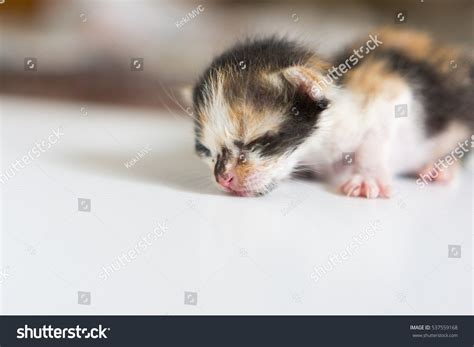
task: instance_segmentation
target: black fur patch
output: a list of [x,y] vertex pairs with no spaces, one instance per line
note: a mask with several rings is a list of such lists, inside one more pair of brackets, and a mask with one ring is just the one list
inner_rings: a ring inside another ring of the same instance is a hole
[[200,156],[209,157],[211,156],[211,154],[210,150],[197,140],[196,139],[195,145],[195,149],[196,153]]
[[473,112],[474,106],[474,89],[472,84],[468,87],[457,85],[448,76],[439,74],[433,67],[422,61],[415,61],[408,58],[399,52],[391,50],[383,52],[383,57],[389,61],[392,68],[410,81],[412,86],[421,98],[426,112],[426,127],[429,135],[434,135],[445,129],[451,120],[458,120],[469,125],[471,129],[474,129],[474,116]]
[[320,112],[328,106],[328,101],[322,101],[316,102],[303,92],[293,89],[288,99],[291,100],[291,106],[288,112],[285,120],[277,133],[268,133],[246,145],[246,149],[259,152],[262,157],[266,157],[288,153],[292,152],[312,134],[316,128],[316,123],[319,117]]
[[239,43],[216,58],[205,71],[194,88],[193,99],[195,105],[202,104],[205,93],[204,87],[208,84],[220,68],[232,69],[239,73],[244,81],[258,71],[279,71],[287,67],[299,64],[310,58],[314,53],[295,42],[278,38],[274,36],[269,38],[257,40],[249,40]]
[[218,180],[218,176],[223,174],[224,172],[225,174],[225,168],[227,163],[230,158],[231,154],[230,150],[224,147],[221,152],[221,153],[217,155],[216,161],[214,169],[214,174],[216,181]]

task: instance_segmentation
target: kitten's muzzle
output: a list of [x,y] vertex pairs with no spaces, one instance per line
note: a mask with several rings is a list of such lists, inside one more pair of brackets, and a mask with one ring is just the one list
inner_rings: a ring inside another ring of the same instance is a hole
[[217,175],[217,182],[223,187],[227,189],[233,190],[233,188],[235,177],[232,173],[225,173],[223,174]]

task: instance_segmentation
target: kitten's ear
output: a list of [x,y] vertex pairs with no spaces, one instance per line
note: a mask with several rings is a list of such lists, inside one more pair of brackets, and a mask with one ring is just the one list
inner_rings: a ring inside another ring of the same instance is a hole
[[191,107],[193,103],[193,86],[191,85],[187,85],[179,88],[178,91],[179,98],[183,103],[186,107]]
[[283,70],[282,74],[287,81],[296,88],[308,96],[309,98],[318,103],[318,104],[323,110],[329,106],[329,102],[325,95],[326,84],[323,79],[323,77],[320,73],[316,72],[309,68],[304,66],[293,66]]

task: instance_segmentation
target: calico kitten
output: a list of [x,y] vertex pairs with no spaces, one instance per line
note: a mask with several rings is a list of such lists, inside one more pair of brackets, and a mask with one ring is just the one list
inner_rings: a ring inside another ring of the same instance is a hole
[[[312,50],[296,42],[275,37],[239,43],[215,59],[196,84],[193,91],[193,103],[195,118],[195,150],[208,164],[218,185],[226,191],[242,196],[261,195],[270,191],[279,181],[288,177],[302,164],[323,176],[346,195],[373,198],[390,196],[391,180],[394,174],[419,173],[426,176],[438,160],[466,142],[474,128],[474,64],[462,50],[440,46],[425,34],[411,31],[396,31],[386,28],[369,35],[365,41],[350,48],[329,62],[322,59]],[[457,160],[436,175],[429,176],[434,180],[449,180],[459,164]]]

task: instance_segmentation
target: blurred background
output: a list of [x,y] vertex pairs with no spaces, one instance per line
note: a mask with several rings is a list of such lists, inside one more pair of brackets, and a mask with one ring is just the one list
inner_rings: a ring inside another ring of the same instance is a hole
[[145,107],[178,109],[173,96],[177,87],[193,82],[212,57],[239,39],[248,36],[278,33],[303,40],[316,48],[324,55],[330,55],[358,36],[366,37],[366,32],[375,26],[390,24],[429,31],[439,40],[473,47],[473,18],[474,2],[470,0],[351,1],[347,0],[278,1],[126,1],[90,1],[0,0],[1,43],[0,58],[0,93],[40,98],[82,100]]

